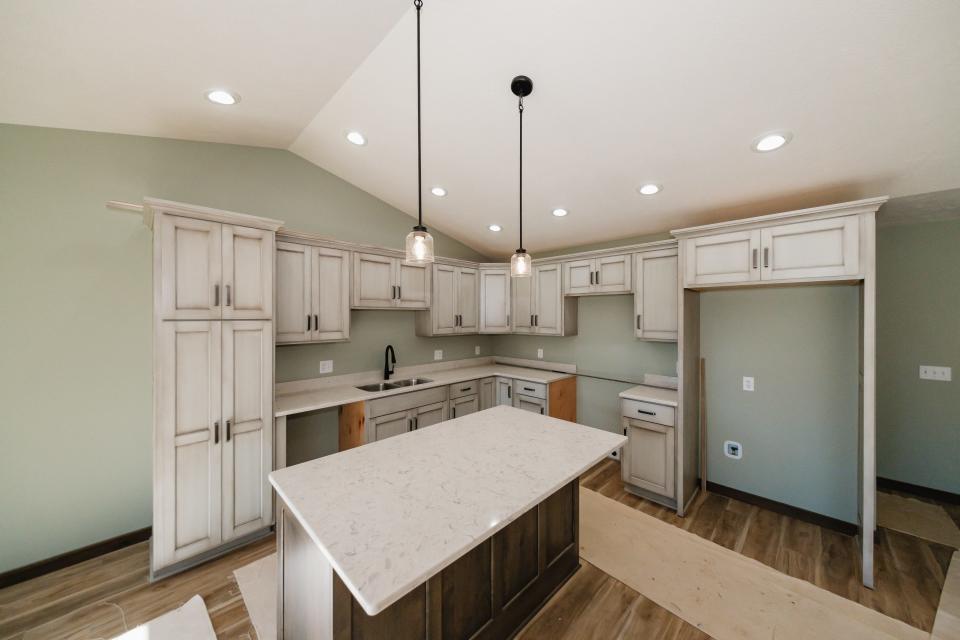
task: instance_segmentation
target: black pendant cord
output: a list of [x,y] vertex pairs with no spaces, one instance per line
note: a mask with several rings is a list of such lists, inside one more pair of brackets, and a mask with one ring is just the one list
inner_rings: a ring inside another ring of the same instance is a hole
[[519,248],[519,252],[524,252],[522,237],[522,217],[523,195],[523,113],[524,109],[523,104],[523,98],[521,95],[518,100],[519,122]]
[[425,230],[422,220],[422,154],[421,111],[421,66],[420,19],[421,9],[423,4],[422,0],[414,0],[414,5],[416,9],[417,35],[417,136],[418,140],[417,144],[418,162],[418,230]]

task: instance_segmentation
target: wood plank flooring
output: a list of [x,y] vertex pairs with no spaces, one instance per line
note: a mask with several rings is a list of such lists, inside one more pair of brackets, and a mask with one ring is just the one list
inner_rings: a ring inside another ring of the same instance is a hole
[[[925,630],[931,629],[952,549],[880,528],[877,538],[878,589],[873,591],[861,587],[856,539],[734,500],[712,494],[699,495],[686,518],[624,491],[618,462],[606,459],[582,477],[582,485],[681,528]],[[149,544],[139,544],[0,591],[0,640],[87,640],[110,638],[181,605],[197,593],[204,598],[218,639],[252,640],[256,638],[232,571],[273,552],[276,545],[270,537],[205,565],[154,584],[148,583]],[[600,638],[645,638],[669,640],[699,640],[708,636],[587,562],[520,633],[522,640]],[[947,509],[956,518],[959,509]]]

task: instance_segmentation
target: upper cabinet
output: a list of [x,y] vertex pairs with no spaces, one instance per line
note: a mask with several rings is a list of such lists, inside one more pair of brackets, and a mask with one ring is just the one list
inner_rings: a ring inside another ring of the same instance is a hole
[[167,320],[268,319],[273,315],[273,279],[274,233],[269,230],[222,223],[217,221],[161,214],[154,221],[159,238],[158,264],[155,273],[159,298],[157,308],[160,318]]
[[431,281],[429,265],[415,265],[406,263],[402,258],[370,253],[355,252],[353,262],[352,308],[405,309],[429,309],[431,301],[430,285]]
[[618,294],[631,292],[631,254],[619,254],[568,261],[563,263],[563,279],[564,283],[563,292],[567,295]]
[[511,279],[509,265],[493,268],[481,267],[479,271],[480,286],[479,333],[509,333],[511,329]]
[[676,248],[638,253],[633,256],[635,275],[634,281],[635,317],[634,329],[636,337],[647,340],[676,341],[678,333],[678,252]]
[[862,278],[867,271],[869,257],[860,247],[866,236],[862,227],[873,223],[871,216],[882,199],[872,199],[744,220],[675,231],[681,242],[683,286],[690,287],[776,282],[801,282],[813,280],[845,280]]
[[479,269],[442,264],[434,264],[432,302],[430,311],[418,312],[416,320],[416,334],[422,336],[431,336],[478,333],[479,316]]
[[277,343],[293,343],[343,341],[349,339],[350,309],[349,291],[350,275],[349,251],[287,242],[278,242],[276,251],[277,303],[276,319]]
[[512,284],[513,332],[543,335],[577,335],[577,299],[564,297],[562,290],[562,266],[560,262],[542,265],[534,264],[532,276],[524,278],[514,278]]

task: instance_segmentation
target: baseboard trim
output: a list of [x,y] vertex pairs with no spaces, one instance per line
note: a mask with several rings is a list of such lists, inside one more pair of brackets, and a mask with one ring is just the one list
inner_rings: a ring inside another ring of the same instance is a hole
[[835,518],[806,510],[760,496],[708,481],[707,486],[708,492],[731,498],[769,510],[780,514],[785,515],[848,535],[856,535],[859,531],[858,525]]
[[881,489],[887,489],[911,494],[920,497],[936,500],[950,504],[960,504],[960,494],[950,492],[891,479],[887,478],[877,477],[877,487]]
[[147,527],[130,532],[77,549],[70,551],[14,569],[0,573],[0,589],[8,587],[97,557],[132,545],[148,540],[152,531],[151,527]]

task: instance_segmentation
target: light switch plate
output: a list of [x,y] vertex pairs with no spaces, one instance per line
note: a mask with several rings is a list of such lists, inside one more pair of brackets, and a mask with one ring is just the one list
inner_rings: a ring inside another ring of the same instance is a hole
[[434,361],[438,361],[443,359],[443,351],[439,349],[434,351]]
[[946,367],[926,365],[921,365],[919,369],[919,375],[920,379],[947,382],[952,381],[952,367]]
[[544,352],[542,348],[538,348],[537,351],[537,358],[542,360],[544,356]]
[[476,345],[475,348],[475,355],[480,355],[481,353],[481,347],[478,345]]
[[745,376],[742,379],[742,387],[743,391],[751,391],[751,392],[755,390],[754,378]]
[[333,360],[324,360],[319,362],[319,374],[333,373]]

